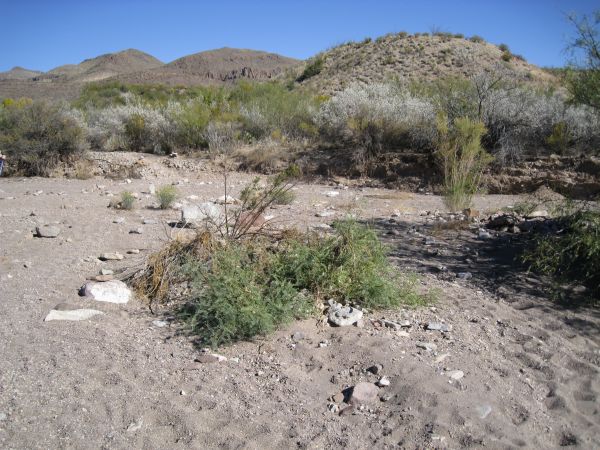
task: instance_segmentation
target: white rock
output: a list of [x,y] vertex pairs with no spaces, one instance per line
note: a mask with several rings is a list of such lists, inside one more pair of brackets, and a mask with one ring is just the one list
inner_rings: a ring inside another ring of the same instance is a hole
[[56,226],[52,226],[46,225],[44,226],[40,226],[36,227],[36,233],[38,237],[47,238],[56,238],[60,233],[60,228]]
[[384,376],[380,378],[380,379],[377,383],[378,386],[381,387],[385,387],[390,385],[390,380],[386,377]]
[[215,203],[222,204],[220,205],[227,204],[239,204],[240,202],[239,200],[229,195],[226,196],[224,195],[215,200]]
[[148,190],[151,195],[155,195],[156,192],[156,188],[154,184],[150,184]]
[[331,301],[330,302],[330,309],[328,315],[328,320],[333,324],[337,326],[347,326],[351,325],[355,323],[363,317],[363,311],[347,306],[342,306],[341,304]]
[[339,196],[339,192],[337,191],[330,191],[325,193],[325,195],[328,197],[335,197]]
[[460,370],[453,370],[446,373],[447,376],[454,380],[459,380],[464,377],[464,372]]
[[220,219],[223,213],[220,207],[212,203],[207,202],[199,205],[189,205],[182,208],[181,215],[181,223],[194,223],[209,220],[216,221]]
[[44,321],[78,321],[87,320],[95,316],[105,314],[102,312],[97,310],[91,309],[77,309],[73,310],[51,310],[47,316],[45,317]]
[[131,291],[124,282],[117,280],[110,280],[112,281],[102,282],[89,281],[80,289],[80,295],[83,295],[92,299],[98,301],[122,304],[126,303],[130,300],[132,293]]
[[104,253],[99,256],[99,259],[104,261],[113,260],[120,260],[125,259],[123,255],[117,252],[113,253]]
[[324,212],[317,213],[316,216],[317,217],[323,218],[330,217],[335,215],[335,212],[333,211],[322,211]]

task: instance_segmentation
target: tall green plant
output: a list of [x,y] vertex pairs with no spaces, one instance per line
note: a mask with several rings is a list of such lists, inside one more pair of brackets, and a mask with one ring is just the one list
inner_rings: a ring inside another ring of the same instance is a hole
[[494,159],[481,147],[481,138],[487,133],[484,124],[465,117],[456,119],[450,127],[446,115],[440,114],[438,118],[439,147],[437,153],[443,172],[443,192],[445,203],[451,211],[459,211],[471,205],[473,195],[479,190],[485,168]]

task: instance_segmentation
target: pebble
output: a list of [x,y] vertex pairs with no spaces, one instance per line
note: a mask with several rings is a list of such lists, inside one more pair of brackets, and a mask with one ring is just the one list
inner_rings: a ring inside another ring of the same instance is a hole
[[105,282],[113,280],[113,275],[98,275],[92,278],[94,279],[92,280],[100,282]]
[[55,238],[59,235],[61,231],[59,227],[47,225],[43,226],[40,226],[36,227],[36,236],[42,238]]
[[424,349],[428,351],[432,351],[432,352],[437,350],[437,345],[433,343],[429,343],[419,342],[415,345],[419,348],[420,348]]
[[118,224],[124,223],[125,222],[125,218],[121,217],[120,217],[113,219],[113,223]]
[[139,254],[140,252],[140,250],[138,249],[130,249],[126,252],[129,254]]
[[143,228],[139,227],[141,228],[131,229],[129,232],[129,234],[143,234]]
[[105,314],[102,312],[97,310],[91,309],[84,309],[62,310],[58,310],[52,309],[45,318],[44,321],[78,321],[87,320],[95,316]]
[[0,421],[6,421],[7,419],[7,414],[2,412],[0,412]]
[[339,407],[337,404],[333,403],[328,403],[327,407],[330,412],[335,414],[339,413]]
[[295,342],[305,339],[305,335],[304,333],[300,331],[296,331],[292,336],[292,340],[297,341]]
[[487,240],[492,238],[492,236],[488,231],[480,229],[478,233],[478,239],[483,240]]
[[429,322],[427,325],[427,330],[434,331],[440,331],[444,333],[450,331],[450,326],[446,324],[437,322]]
[[383,368],[383,365],[381,364],[376,364],[372,366],[371,365],[368,369],[367,367],[367,371],[375,375],[379,374]]
[[450,356],[450,354],[448,353],[446,353],[439,356],[435,359],[435,363],[440,363],[444,361],[444,360]]
[[120,253],[116,252],[114,253],[104,253],[99,256],[99,259],[103,261],[114,260],[122,260],[125,258]]
[[352,392],[350,396],[349,403],[353,405],[357,405],[366,404],[373,402],[378,397],[379,389],[375,384],[367,382],[360,382],[352,388]]
[[143,420],[141,419],[137,422],[133,422],[128,426],[127,431],[128,432],[135,432],[142,428],[143,422]]
[[130,300],[132,293],[125,283],[119,280],[110,280],[112,281],[102,282],[88,281],[80,290],[80,295],[89,297],[93,300],[104,302],[117,303],[121,304],[126,303]]
[[339,192],[337,191],[330,191],[325,193],[325,195],[328,197],[335,197],[339,196]]
[[465,280],[468,280],[472,278],[472,273],[470,272],[460,272],[456,274],[456,276],[457,278]]
[[143,219],[142,223],[145,225],[150,225],[157,224],[158,222],[157,220],[153,219]]
[[464,376],[464,372],[460,370],[453,370],[446,373],[447,376],[454,380],[459,380],[463,378]]
[[353,308],[349,306],[344,306],[330,299],[329,304],[330,306],[328,316],[328,321],[337,326],[348,326],[353,324],[359,320],[363,317],[363,311]]
[[378,386],[381,387],[386,387],[390,385],[390,381],[387,377],[383,376],[384,377],[381,377],[377,383]]
[[322,218],[331,217],[335,215],[335,212],[331,211],[322,211],[324,212],[317,213],[316,216]]
[[486,404],[479,406],[475,409],[480,419],[484,419],[492,412],[492,408],[489,404]]
[[152,324],[160,328],[168,326],[168,322],[163,320],[155,320],[151,322],[153,323]]
[[101,267],[100,274],[103,275],[114,275],[114,271],[110,269],[102,268]]
[[320,347],[318,348],[324,348],[328,346],[329,345],[329,341],[325,340],[324,340],[320,342],[319,342],[318,346]]
[[339,404],[343,402],[345,397],[343,393],[341,392],[339,392],[332,397],[332,401]]

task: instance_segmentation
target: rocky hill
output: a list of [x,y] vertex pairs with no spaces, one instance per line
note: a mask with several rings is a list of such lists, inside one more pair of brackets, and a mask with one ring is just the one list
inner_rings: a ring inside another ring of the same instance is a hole
[[31,70],[16,66],[9,70],[10,71],[0,72],[0,80],[23,80],[30,79],[43,73],[42,72]]
[[528,63],[521,57],[513,54],[503,47],[488,43],[477,37],[469,39],[457,35],[443,34],[438,35],[397,33],[380,37],[375,40],[367,39],[361,42],[350,42],[332,48],[317,55],[306,62],[304,78],[300,69],[297,74],[302,84],[315,88],[321,92],[330,93],[337,91],[354,82],[379,82],[396,78],[402,80],[430,80],[447,77],[467,77],[483,70],[501,69],[520,79],[525,80],[545,82],[552,81],[555,77],[536,66]]
[[115,79],[130,83],[158,83],[172,85],[217,84],[230,82],[240,79],[267,80],[278,77],[288,69],[297,67],[301,65],[301,61],[276,54],[253,50],[226,48],[196,53],[180,58],[159,68],[117,76]]

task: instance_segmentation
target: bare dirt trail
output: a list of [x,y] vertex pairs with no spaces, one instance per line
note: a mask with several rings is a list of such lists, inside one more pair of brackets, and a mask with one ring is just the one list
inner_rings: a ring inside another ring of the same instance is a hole
[[[97,274],[102,267],[115,269],[135,267],[153,249],[158,248],[171,231],[164,223],[178,218],[179,212],[151,209],[155,199],[145,193],[150,183],[158,185],[189,179],[178,186],[183,198],[196,194],[199,202],[222,196],[222,178],[209,172],[178,172],[160,167],[160,178],[133,180],[131,184],[98,178],[84,181],[59,179],[0,179],[0,448],[368,448],[516,448],[600,448],[600,319],[596,311],[559,309],[541,292],[544,282],[503,259],[491,242],[479,243],[470,230],[437,234],[417,212],[444,208],[441,198],[376,189],[339,188],[315,184],[298,185],[296,202],[271,210],[276,219],[302,226],[328,222],[350,210],[374,222],[392,248],[392,261],[423,273],[423,287],[440,289],[439,301],[431,307],[366,314],[365,327],[326,328],[313,320],[292,324],[269,337],[220,349],[229,361],[210,364],[193,363],[200,352],[174,321],[164,328],[151,323],[169,313],[161,310],[157,317],[135,298],[126,305],[101,304],[78,296],[77,291],[86,278]],[[340,397],[330,398],[361,381],[376,382],[384,374],[391,385],[380,388],[377,401],[365,408],[333,414],[331,405],[346,407]],[[102,311],[106,314],[81,322],[42,322],[54,305],[65,302]],[[116,194],[126,189],[141,194],[135,211],[107,209],[109,191]],[[516,200],[506,196],[488,196],[477,199],[476,209],[493,210]],[[36,224],[56,222],[62,233],[54,239],[32,237]],[[412,327],[398,331],[381,325],[379,319],[411,321]],[[434,237],[438,253],[429,251],[412,227]],[[123,261],[99,262],[100,253],[116,251],[126,255]],[[235,173],[233,193],[253,177]],[[425,330],[429,322],[448,324],[450,332]],[[448,273],[469,270],[474,278],[460,281]],[[376,364],[383,366],[377,375],[365,370]],[[334,211],[334,217],[314,217],[321,211]],[[448,272],[435,272],[439,264],[447,265]],[[127,255],[129,249],[141,249],[140,254]],[[509,245],[498,236],[500,248]],[[156,223],[143,224],[143,219],[155,219]],[[142,235],[128,232],[141,227]],[[416,345],[435,344],[427,350]]]

